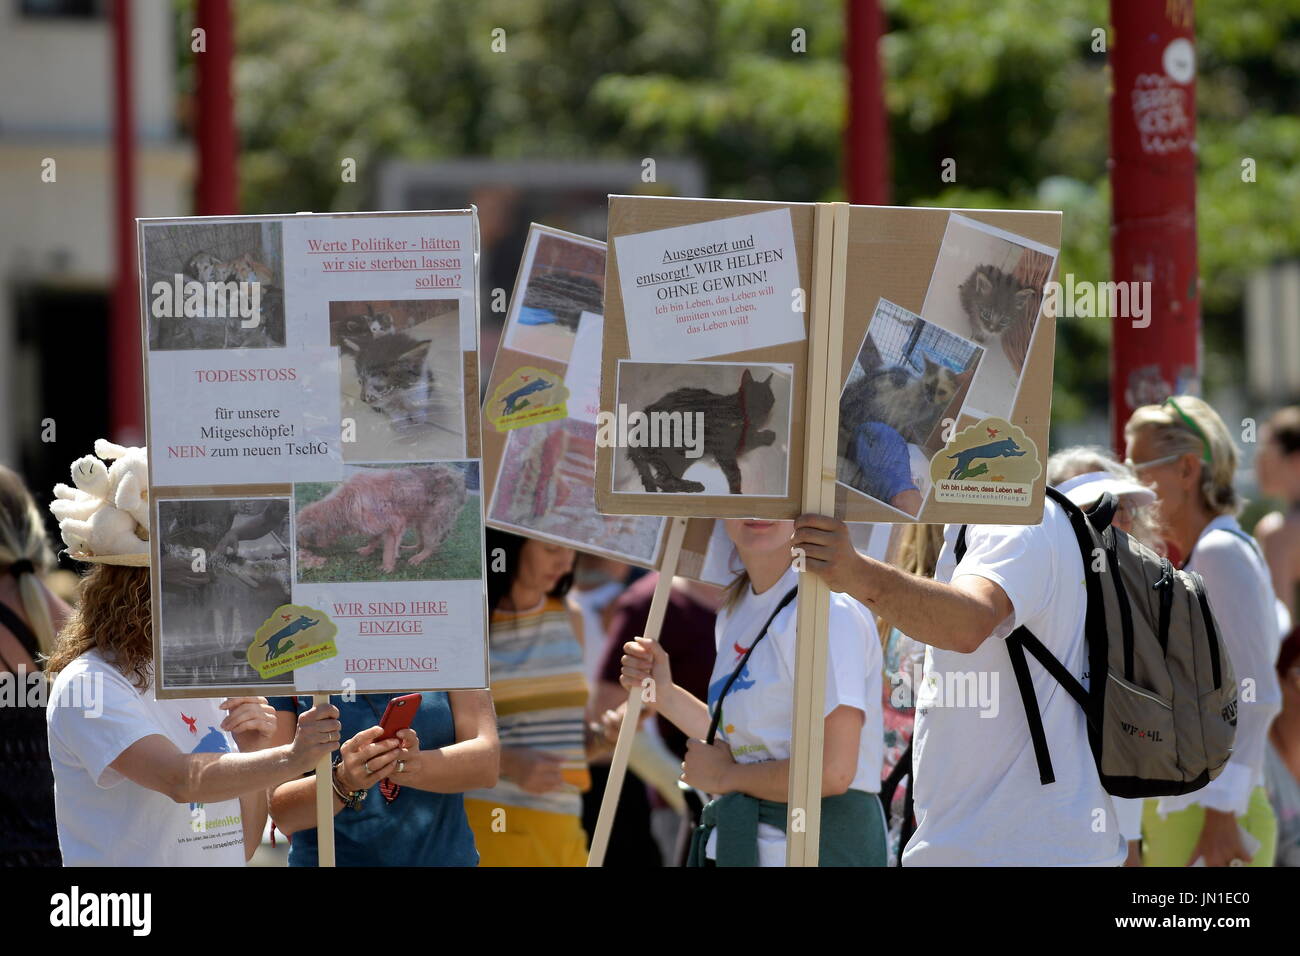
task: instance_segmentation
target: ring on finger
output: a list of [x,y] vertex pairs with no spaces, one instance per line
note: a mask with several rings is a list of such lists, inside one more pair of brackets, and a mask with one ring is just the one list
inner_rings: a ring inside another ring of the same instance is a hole
[[369,767],[368,761],[363,763],[363,767],[367,775],[373,774]]
[[400,759],[396,762],[396,772],[400,773],[405,772],[405,761]]

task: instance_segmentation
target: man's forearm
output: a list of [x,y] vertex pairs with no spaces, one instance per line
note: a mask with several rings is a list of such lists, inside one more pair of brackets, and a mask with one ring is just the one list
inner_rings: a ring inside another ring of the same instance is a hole
[[972,595],[955,587],[903,571],[861,555],[858,573],[853,576],[849,594],[888,623],[914,639],[940,649],[967,653],[975,650],[997,624],[991,623],[989,609]]

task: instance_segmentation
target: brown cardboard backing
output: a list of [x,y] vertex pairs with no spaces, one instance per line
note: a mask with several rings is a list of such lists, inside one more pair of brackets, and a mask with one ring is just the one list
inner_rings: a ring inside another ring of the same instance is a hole
[[[152,446],[148,435],[150,423],[148,291],[146,286],[143,226],[158,223],[188,223],[203,220],[238,222],[289,221],[292,215],[250,215],[210,217],[168,217],[136,219],[138,280],[140,284],[140,327],[146,448]],[[158,500],[177,499],[262,497],[284,497],[292,494],[292,483],[271,483],[210,486],[155,486],[153,480],[153,453],[148,456],[151,521],[156,521]],[[155,667],[154,694],[159,699],[182,699],[250,695],[267,696],[291,694],[300,691],[293,683],[279,684],[264,682],[248,685],[210,686],[191,688],[163,688],[162,667]],[[466,458],[478,458],[480,446],[478,394],[479,365],[478,358],[478,314],[474,322],[476,337],[472,350],[464,353],[464,391]],[[297,215],[318,215],[333,218],[373,218],[407,216],[423,217],[469,215],[473,217],[476,306],[477,292],[478,227],[475,208],[397,212],[301,213]],[[150,584],[152,607],[161,607],[160,560],[160,540],[153,534],[150,543]],[[161,636],[159,630],[159,615],[154,614],[152,640],[153,660],[161,660]],[[445,688],[410,686],[408,691],[441,690]],[[487,643],[484,638],[484,672],[487,673]]]
[[[951,212],[960,214],[1059,250],[1062,214],[1056,212],[853,206],[849,210],[845,279],[845,312],[840,381],[828,385],[838,394],[845,382],[878,299],[883,297],[917,313],[921,310]],[[601,394],[602,410],[615,410],[615,377],[618,360],[630,357],[617,268],[615,237],[779,208],[791,210],[801,285],[808,293],[805,323],[813,308],[812,256],[814,204],[800,204],[611,196],[609,203],[609,250],[606,273],[606,309]],[[788,362],[795,366],[791,421],[789,481],[785,498],[736,497],[711,495],[640,495],[612,491],[613,455],[611,448],[597,448],[597,506],[603,513],[636,515],[652,508],[655,514],[722,517],[795,518],[801,511],[806,413],[805,376],[809,367],[807,341],[702,360]],[[1056,318],[1045,311],[1039,318],[1011,418],[1035,444],[1040,462],[1047,456]],[[1034,486],[1031,504],[1025,507],[935,502],[932,490],[920,516],[924,522],[968,522],[1030,524],[1040,521],[1045,476],[1041,473]],[[836,485],[836,516],[850,522],[911,523],[902,513]],[[682,561],[687,562],[693,535],[688,531]],[[964,414],[958,419],[963,426],[974,421]]]
[[[785,208],[790,209],[800,285],[806,291],[805,305],[811,309],[812,281],[813,204],[617,196],[609,197],[609,237],[605,291],[605,333],[602,356],[601,410],[615,410],[617,361],[630,358],[627,331],[618,274],[614,237]],[[675,516],[782,519],[798,516],[802,499],[807,353],[807,314],[805,310],[805,338],[797,342],[711,357],[702,361],[792,364],[793,368],[787,485],[785,497],[633,494],[612,491],[614,460],[612,448],[597,447],[597,509],[608,514],[656,514]]]
[[[1058,212],[850,206],[847,259],[852,264],[846,275],[846,308],[841,376],[834,386],[838,392],[845,384],[878,299],[883,297],[915,313],[920,313],[951,212],[956,213],[1057,249],[1061,246],[1062,215]],[[1047,456],[1056,318],[1044,311],[1039,318],[1010,421],[1022,428],[1037,447],[1039,461],[1045,463]],[[932,489],[920,515],[925,523],[1037,524],[1041,517],[1046,474],[1041,474],[1034,484],[1032,504],[1022,507],[935,501]],[[909,523],[899,512],[836,485],[836,515],[844,520]],[[961,427],[975,421],[964,413],[959,420]]]

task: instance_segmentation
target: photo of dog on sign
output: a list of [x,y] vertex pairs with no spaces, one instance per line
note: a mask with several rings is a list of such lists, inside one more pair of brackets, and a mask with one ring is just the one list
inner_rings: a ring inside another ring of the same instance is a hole
[[392,465],[383,464],[347,466],[343,482],[307,482],[294,485],[294,534],[298,583],[457,580],[481,577],[481,499],[477,461],[444,461]]

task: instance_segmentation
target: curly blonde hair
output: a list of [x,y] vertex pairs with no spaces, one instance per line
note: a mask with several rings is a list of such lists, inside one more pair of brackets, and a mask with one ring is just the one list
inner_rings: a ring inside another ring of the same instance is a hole
[[97,650],[141,691],[146,689],[152,677],[153,661],[150,578],[148,568],[95,564],[81,582],[79,605],[59,636],[55,649],[46,666],[46,672],[52,676],[89,650]]

